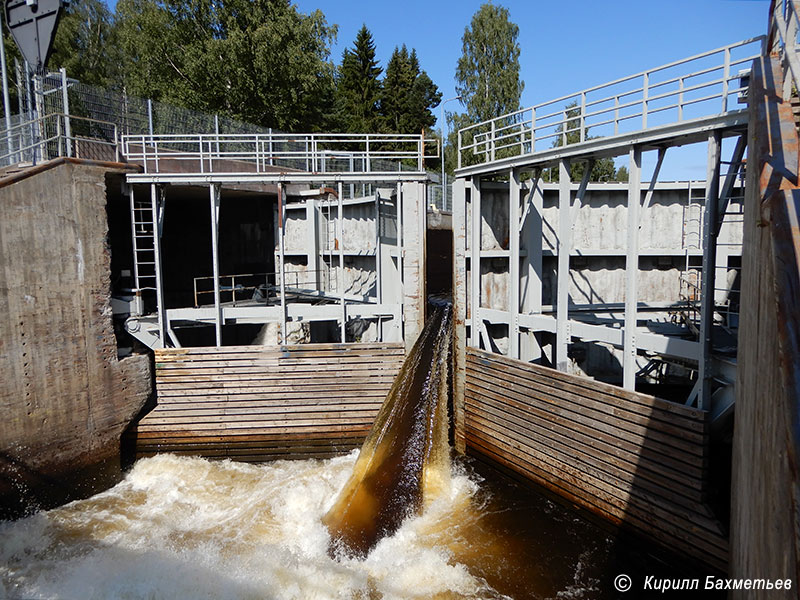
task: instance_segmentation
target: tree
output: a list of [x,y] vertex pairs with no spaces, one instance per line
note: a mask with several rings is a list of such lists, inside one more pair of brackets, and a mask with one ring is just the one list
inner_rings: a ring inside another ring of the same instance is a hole
[[353,48],[344,51],[336,87],[336,110],[340,126],[347,132],[358,133],[375,132],[379,130],[381,119],[379,109],[379,104],[381,97],[381,83],[379,78],[382,71],[375,56],[375,45],[372,35],[364,24],[356,36]]
[[124,56],[124,83],[129,93],[208,112],[219,112],[250,122],[289,131],[324,129],[331,116],[333,97],[333,66],[329,61],[330,45],[335,39],[336,27],[328,25],[320,10],[305,16],[288,0],[120,0],[117,6],[120,45]]
[[[464,114],[448,114],[451,131],[448,142],[451,149],[445,155],[454,157],[457,131],[467,125],[491,119],[518,110],[524,83],[520,78],[519,56],[521,51],[518,43],[519,27],[509,20],[509,13],[506,8],[485,2],[473,16],[469,27],[465,28],[462,38],[462,55],[458,61],[456,71],[456,89],[466,110]],[[449,169],[454,168],[451,161]]]
[[121,74],[119,68],[121,58],[116,38],[114,16],[104,0],[83,0],[70,3],[59,23],[53,44],[53,50],[48,63],[48,70],[52,71],[64,67],[69,77],[76,79],[84,83],[109,87],[117,86],[120,82]]
[[466,28],[462,40],[462,55],[458,61],[456,72],[456,91],[462,98],[461,102],[465,105],[467,117],[473,122],[479,122],[518,110],[524,83],[520,78],[519,57],[521,51],[518,43],[519,27],[509,20],[509,13],[506,8],[486,3],[473,15],[470,27]]
[[[581,130],[583,130],[583,140],[595,139],[588,134],[589,128],[581,123],[579,107],[577,101],[565,105],[565,122],[555,127],[557,135],[554,140],[552,146],[554,148],[581,142]],[[613,159],[609,158],[602,158],[595,161],[590,174],[590,181],[600,182],[605,181],[618,181]],[[586,162],[573,162],[570,168],[570,177],[572,181],[581,181],[584,175]],[[543,180],[557,182],[559,178],[557,168],[549,168],[543,174]]]
[[400,50],[396,47],[388,64],[383,82],[380,108],[384,130],[392,133],[411,134],[429,130],[437,120],[431,111],[440,103],[442,95],[437,87],[430,79],[425,71],[420,69],[418,58],[413,48],[410,54],[404,44]]

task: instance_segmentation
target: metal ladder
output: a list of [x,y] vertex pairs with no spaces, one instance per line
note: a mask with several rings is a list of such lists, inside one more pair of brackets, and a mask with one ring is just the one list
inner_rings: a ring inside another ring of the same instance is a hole
[[136,295],[140,296],[142,291],[156,291],[156,272],[154,238],[154,218],[152,206],[152,201],[149,196],[143,198],[131,194],[130,206],[132,227],[134,282]]

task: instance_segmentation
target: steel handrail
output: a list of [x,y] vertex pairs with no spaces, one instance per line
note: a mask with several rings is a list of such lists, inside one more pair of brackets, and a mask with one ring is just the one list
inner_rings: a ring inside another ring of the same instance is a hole
[[[499,150],[517,148],[519,154],[536,152],[536,142],[555,137],[561,136],[565,142],[568,133],[580,132],[580,141],[585,141],[589,128],[613,125],[614,135],[618,135],[621,123],[637,118],[642,120],[642,130],[647,129],[647,117],[670,110],[677,110],[678,115],[674,122],[685,121],[684,109],[693,105],[718,99],[722,101],[719,114],[729,113],[728,100],[731,95],[742,92],[745,88],[734,83],[742,78],[740,73],[734,73],[736,67],[750,62],[763,52],[766,36],[758,36],[707,51],[676,61],[566,95],[462,128],[458,133],[458,168],[462,167],[469,152],[485,161],[494,159]],[[712,66],[703,63],[698,70],[668,75],[667,79],[650,81],[659,73],[719,55],[719,61]],[[631,83],[637,86],[632,89],[623,89],[599,98],[588,97],[594,93],[626,84]],[[758,43],[758,53],[749,52],[744,57],[732,55],[732,51]],[[688,97],[699,90],[719,88],[699,98]],[[698,81],[697,78],[721,71],[721,75],[706,81]],[[638,106],[642,108],[634,114],[619,114],[627,109]],[[671,98],[676,100],[665,106],[651,105]],[[609,115],[601,121],[591,121],[592,117]],[[794,4],[792,0],[793,15],[797,18]],[[569,102],[575,102],[575,106],[563,106]],[[658,90],[654,96],[649,93]]]

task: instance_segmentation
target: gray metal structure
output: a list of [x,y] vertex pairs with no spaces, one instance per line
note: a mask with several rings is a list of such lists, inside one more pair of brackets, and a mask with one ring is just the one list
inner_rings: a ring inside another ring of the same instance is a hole
[[[364,321],[371,341],[403,341],[412,345],[424,321],[424,254],[427,177],[423,164],[427,151],[438,150],[437,140],[425,140],[422,136],[321,134],[211,135],[123,135],[121,145],[127,160],[143,165],[143,172],[126,175],[130,200],[134,263],[131,315],[126,325],[129,332],[153,349],[180,345],[175,324],[213,324],[217,346],[222,345],[222,332],[225,324],[273,324],[277,329],[276,343],[286,344],[294,328],[321,321],[336,322],[341,342],[348,340],[347,328],[354,320]],[[195,277],[195,306],[167,308],[164,297],[162,233],[172,187],[207,188],[211,215],[212,283],[213,306],[198,302],[199,284],[210,277]],[[254,186],[274,201],[276,273],[266,273],[264,285],[257,285],[249,298],[236,300],[237,282],[259,274],[226,274],[220,272],[219,221],[222,188]],[[145,296],[155,296],[155,313],[145,311]],[[417,170],[401,170],[402,160],[415,162]],[[232,301],[223,301],[224,294],[233,292]],[[357,190],[369,192],[360,197]]]
[[[746,77],[751,61],[763,52],[764,38],[759,36],[474,125],[460,130],[453,213],[456,300],[457,352],[462,369],[465,346],[503,353],[514,358],[547,364],[564,371],[569,368],[571,345],[578,340],[608,346],[621,355],[621,385],[633,390],[644,360],[660,359],[696,372],[696,385],[686,402],[712,411],[711,394],[719,387],[720,371],[714,367],[713,333],[720,318],[722,289],[715,289],[715,274],[725,273],[730,265],[721,263],[736,252],[716,252],[720,229],[734,227],[730,209],[740,206],[741,182],[747,128]],[[640,231],[651,217],[651,203],[665,156],[671,148],[701,141],[708,145],[703,199],[689,197],[689,203],[702,207],[701,264],[689,269],[689,250],[682,246],[658,250],[641,238]],[[588,248],[575,239],[576,217],[591,197],[589,176],[596,159],[627,156],[628,180],[624,238],[612,252]],[[687,257],[686,274],[701,272],[700,296],[664,304],[655,316],[652,305],[640,297],[640,261],[643,256],[673,256],[685,252]],[[613,305],[574,301],[574,279],[583,275],[576,263],[600,254],[612,255],[624,251],[624,293],[618,293]],[[545,215],[543,208],[544,177],[558,171],[557,216]],[[655,153],[655,166],[649,182],[642,180],[642,154]],[[721,158],[723,138],[737,139],[729,162]],[[543,228],[551,227],[556,246],[546,253]],[[545,287],[544,267],[554,269],[556,282],[551,291]],[[582,181],[571,181],[571,165],[585,164]],[[669,313],[682,315],[680,327],[661,322]],[[730,402],[719,400],[717,414],[728,410]],[[545,294],[553,298],[549,306],[542,303]]]

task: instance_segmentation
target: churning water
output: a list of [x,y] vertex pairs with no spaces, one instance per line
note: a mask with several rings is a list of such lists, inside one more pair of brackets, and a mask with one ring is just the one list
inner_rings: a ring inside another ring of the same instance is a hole
[[626,550],[604,531],[537,494],[483,471],[480,476],[464,461],[451,466],[447,449],[446,382],[450,314],[448,306],[438,306],[398,377],[361,452],[328,460],[281,461],[257,465],[164,455],[138,461],[120,484],[98,495],[13,522],[0,522],[0,599],[50,598],[67,600],[148,599],[274,599],[321,600],[530,598],[593,599],[616,597],[610,582],[617,573],[658,573],[637,549]]

